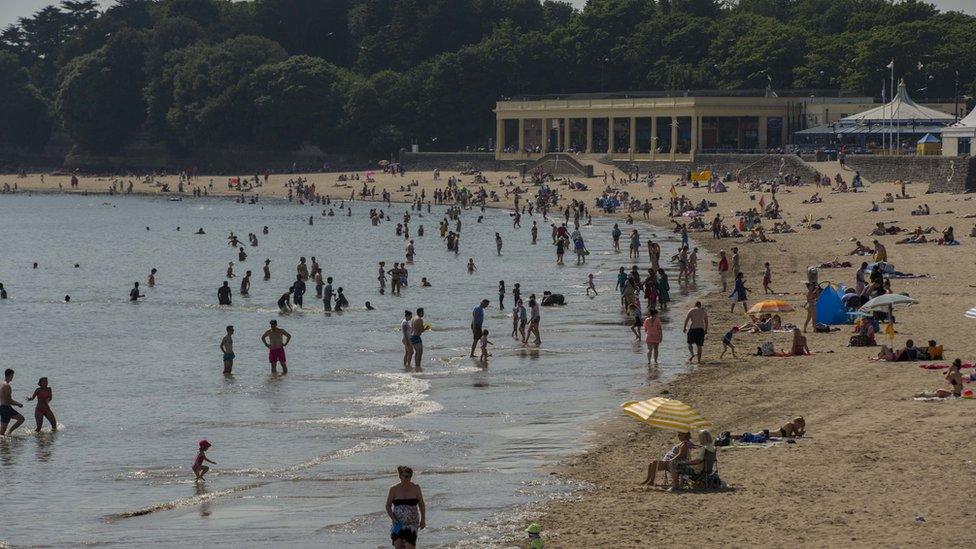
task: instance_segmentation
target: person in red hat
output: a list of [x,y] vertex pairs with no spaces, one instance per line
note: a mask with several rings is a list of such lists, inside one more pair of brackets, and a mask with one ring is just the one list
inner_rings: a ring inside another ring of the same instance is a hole
[[201,440],[199,443],[199,448],[197,456],[192,467],[192,469],[196,476],[196,480],[203,480],[205,474],[211,469],[203,463],[208,462],[212,464],[217,464],[206,457],[206,452],[212,445],[206,440]]

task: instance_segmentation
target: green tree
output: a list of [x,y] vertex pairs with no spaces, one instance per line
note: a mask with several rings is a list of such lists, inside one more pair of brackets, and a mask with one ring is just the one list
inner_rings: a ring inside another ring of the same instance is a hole
[[252,36],[241,36],[212,45],[197,43],[166,56],[166,64],[160,76],[152,79],[145,90],[151,126],[174,147],[185,147],[240,143],[245,144],[251,139],[254,113],[250,106],[246,92],[246,78],[257,68],[267,63],[275,63],[283,60],[288,56],[278,44],[264,38]]
[[0,81],[0,146],[36,150],[40,150],[47,142],[51,131],[52,121],[48,103],[30,82],[29,74],[13,53],[0,51],[0,74],[5,75]]
[[344,100],[343,85],[347,76],[337,67],[321,59],[307,56],[293,56],[281,62],[259,66],[246,80],[247,92],[254,114],[253,141],[262,147],[295,150],[307,141],[332,145],[341,141],[335,131],[341,120]]
[[56,109],[72,139],[88,151],[103,153],[115,152],[122,148],[137,131],[145,118],[145,108],[142,96],[144,77],[142,71],[145,45],[143,36],[137,31],[125,28],[111,37],[105,46],[94,52],[72,60],[61,74],[56,104]]

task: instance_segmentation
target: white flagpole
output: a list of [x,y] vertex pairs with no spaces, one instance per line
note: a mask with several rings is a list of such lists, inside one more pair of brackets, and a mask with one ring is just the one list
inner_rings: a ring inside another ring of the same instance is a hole
[[[892,101],[892,107],[889,114],[890,118],[889,123],[889,131],[894,121],[894,106],[893,101],[896,96],[894,81],[894,61],[892,58],[891,65],[891,79]],[[894,149],[894,144],[889,135],[889,142],[892,146],[893,151]]]
[[882,95],[882,117],[883,121],[881,125],[882,143],[882,150],[887,152],[887,144],[885,130],[885,125],[884,120],[887,116],[887,97],[885,91],[885,86],[886,84],[883,80]]

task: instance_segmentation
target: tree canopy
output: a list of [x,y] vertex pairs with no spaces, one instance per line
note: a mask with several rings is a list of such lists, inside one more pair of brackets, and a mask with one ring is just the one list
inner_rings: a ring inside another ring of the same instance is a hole
[[122,0],[102,12],[94,0],[66,0],[23,18],[0,33],[0,145],[39,148],[47,139],[53,125],[64,128],[74,142],[91,151],[117,152],[142,134],[159,140],[176,151],[220,147],[292,150],[309,143],[330,151],[384,156],[415,141],[427,148],[454,149],[485,146],[495,129],[491,110],[496,100],[521,94],[719,88],[827,89],[870,96],[879,95],[891,59],[918,98],[950,98],[956,94],[976,96],[976,18],[959,13],[944,13],[919,0],[589,0],[582,10],[557,0]]

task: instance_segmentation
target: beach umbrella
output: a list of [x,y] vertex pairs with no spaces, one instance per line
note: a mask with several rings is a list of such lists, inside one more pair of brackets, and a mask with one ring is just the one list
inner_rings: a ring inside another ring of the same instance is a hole
[[660,397],[638,402],[636,401],[627,402],[621,405],[624,413],[632,416],[643,422],[655,427],[680,432],[690,432],[696,429],[711,428],[712,424],[691,407],[677,400]]
[[968,318],[976,319],[976,307],[974,307],[966,312],[965,314],[964,312],[964,316]]
[[860,310],[868,312],[877,311],[885,312],[890,308],[894,309],[908,306],[919,303],[918,301],[908,296],[900,294],[884,294],[869,301],[862,306]]
[[795,309],[787,302],[779,300],[767,300],[765,301],[761,301],[752,306],[748,311],[749,314],[778,313],[790,312]]

